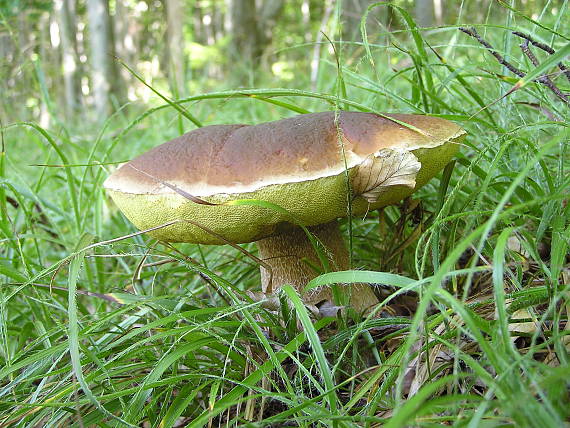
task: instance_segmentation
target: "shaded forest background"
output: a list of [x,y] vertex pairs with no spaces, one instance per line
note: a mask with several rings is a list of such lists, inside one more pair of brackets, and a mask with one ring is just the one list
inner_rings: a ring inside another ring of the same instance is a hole
[[[331,79],[335,78],[335,68],[322,69],[323,60],[334,62],[334,53],[328,37],[336,42],[345,64],[362,57],[361,20],[368,7],[376,2],[368,0],[265,0],[1,0],[0,53],[0,118],[4,124],[17,120],[34,120],[47,128],[56,120],[64,120],[67,128],[72,124],[101,121],[122,106],[146,105],[160,99],[121,63],[125,64],[155,89],[175,99],[197,93],[243,87],[298,87],[323,90],[317,86],[328,81],[321,73],[331,73]],[[434,33],[441,25],[455,25],[466,19],[472,22],[483,22],[493,14],[506,12],[491,0],[472,1],[438,0],[396,0],[390,3],[410,11],[420,27],[433,27]],[[383,5],[371,9],[366,19],[370,44],[389,45],[399,37],[411,38],[405,27],[392,8]],[[386,51],[386,55],[375,58],[376,68],[399,68],[407,66]],[[516,1],[519,11],[539,19],[533,12],[541,10],[533,0]],[[561,2],[552,1],[553,15]]]

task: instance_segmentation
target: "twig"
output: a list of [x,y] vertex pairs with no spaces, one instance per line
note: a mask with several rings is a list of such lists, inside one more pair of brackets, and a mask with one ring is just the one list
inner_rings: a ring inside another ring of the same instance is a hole
[[529,35],[518,31],[514,31],[513,34],[517,36],[526,40],[531,43],[535,46],[543,50],[551,55],[555,53],[554,49],[553,49],[549,46],[543,43],[539,42],[535,40]]
[[496,58],[499,63],[521,78],[525,76],[525,73],[518,69],[507,61],[486,41],[479,35],[475,28],[471,28],[459,27],[459,30],[470,36],[475,38],[478,42],[488,49],[492,55]]
[[[517,36],[526,40],[536,47],[546,52],[551,55],[555,54],[555,50],[549,46],[543,43],[534,40],[531,36],[521,32],[515,31],[512,33]],[[559,68],[565,75],[570,83],[570,70],[560,61],[557,65]]]
[[520,47],[522,51],[529,59],[535,67],[539,65],[539,63],[535,55],[530,51],[529,44],[528,40],[526,40],[522,43],[521,43]]
[[[544,75],[536,80],[547,86],[554,94],[567,103],[569,103],[568,98],[552,81],[548,75]],[[529,59],[536,68],[539,64],[539,61],[529,47],[529,40],[526,38],[520,46],[522,51]]]
[[[459,30],[474,38],[482,45],[496,58],[499,63],[518,76],[523,78],[527,75],[510,63],[501,55],[485,40],[478,33],[475,28],[471,27],[472,28],[459,27]],[[541,49],[548,48],[547,53],[554,53],[555,51],[547,46],[533,40],[530,36],[515,32],[517,36],[521,37],[526,40],[520,46],[523,52],[530,60],[534,66],[538,66],[539,64],[538,60],[530,50],[528,46],[529,42],[534,44],[539,43]],[[545,85],[558,97],[570,106],[570,101],[567,95],[562,92],[552,81],[547,75],[542,75],[535,79],[535,81]],[[561,70],[565,71],[566,70],[563,64],[558,64],[559,68],[562,66]],[[505,96],[514,90],[514,89],[505,95]]]

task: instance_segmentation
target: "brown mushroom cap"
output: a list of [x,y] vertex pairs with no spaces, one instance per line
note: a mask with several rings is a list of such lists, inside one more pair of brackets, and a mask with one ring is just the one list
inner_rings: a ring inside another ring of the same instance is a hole
[[[190,219],[236,243],[256,241],[280,230],[280,225],[292,221],[289,216],[271,209],[255,206],[201,205],[187,199],[172,187],[209,202],[220,203],[240,199],[256,199],[274,203],[284,208],[305,226],[321,224],[346,215],[347,199],[346,168],[349,172],[353,192],[353,212],[357,214],[396,202],[424,184],[448,162],[458,149],[458,141],[465,133],[460,127],[446,120],[425,116],[398,114],[388,115],[392,120],[372,113],[340,112],[326,112],[303,115],[253,126],[241,125],[217,125],[197,129],[159,146],[125,164],[107,179],[105,186],[121,210],[139,229],[147,229],[177,219]],[[220,239],[189,223],[179,223],[151,232],[154,237],[171,242],[222,243]],[[409,124],[411,128],[397,122]]]

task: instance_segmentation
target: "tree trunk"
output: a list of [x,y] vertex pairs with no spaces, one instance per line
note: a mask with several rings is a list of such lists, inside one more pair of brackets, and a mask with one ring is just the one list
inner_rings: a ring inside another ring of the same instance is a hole
[[259,39],[260,47],[259,45],[260,55],[261,55],[271,43],[273,38],[273,32],[279,17],[282,12],[284,4],[283,0],[273,0],[262,2],[263,5],[257,15],[259,18],[257,21],[257,30],[259,34]]
[[215,41],[215,37],[213,23],[213,8],[209,7],[203,11],[202,21],[205,43],[205,44],[209,46],[213,45]]
[[192,37],[194,42],[201,44],[206,44],[206,39],[204,34],[203,23],[203,12],[200,3],[196,3],[193,7],[192,19],[193,23],[193,28]]
[[225,13],[223,25],[225,34],[232,34],[233,28],[232,16],[233,12],[233,0],[226,0],[226,13]]
[[256,8],[256,0],[231,0],[231,18],[230,22],[232,34],[230,57],[235,61],[255,70],[261,63],[262,55],[272,40],[272,33],[278,17],[283,9],[283,0],[278,0],[264,1],[261,8]]
[[443,0],[434,0],[434,12],[436,23],[438,26],[442,26],[444,23],[443,15],[443,11],[445,6]]
[[415,14],[416,22],[419,27],[432,27],[434,24],[434,5],[433,0],[416,0],[415,5]]
[[[50,15],[47,13],[43,13],[39,19],[39,30],[40,34],[39,47],[39,56],[42,61],[49,62],[50,53],[58,51],[51,46],[50,33]],[[39,124],[44,128],[49,128],[51,123],[51,113],[46,99],[42,95],[41,99],[39,115]]]
[[235,61],[247,67],[252,67],[259,61],[260,51],[260,44],[259,35],[257,29],[255,0],[233,0],[231,4],[231,24],[232,28],[231,55]]
[[111,106],[110,100],[111,86],[111,82],[113,82],[113,48],[112,44],[110,20],[107,0],[87,0],[87,12],[89,28],[91,74],[91,88],[96,112],[98,119],[104,119],[109,115]]
[[186,94],[185,75],[185,60],[183,29],[185,12],[181,0],[166,0],[167,26],[168,58],[169,56],[169,78],[172,91],[176,97],[182,97]]
[[56,0],[54,5],[59,25],[60,37],[63,61],[62,67],[64,81],[65,103],[65,108],[67,119],[73,119],[78,113],[81,101],[80,77],[78,66],[78,59],[76,43],[75,5],[73,0]]
[[342,6],[342,13],[343,31],[342,29],[343,40],[351,42],[361,41],[361,33],[360,26],[361,20],[369,4],[375,3],[370,0],[344,0]]
[[303,0],[301,5],[302,25],[305,30],[304,35],[305,42],[309,42],[312,36],[310,29],[311,12],[310,9],[310,0]]
[[214,42],[216,43],[223,38],[224,34],[224,26],[225,14],[222,8],[214,6],[212,9],[212,16],[214,32]]
[[[114,29],[114,42],[115,52],[118,58],[128,64],[132,64],[135,58],[136,50],[136,40],[137,24],[135,20],[130,17],[131,11],[125,1],[117,1],[115,4]],[[120,67],[118,72],[121,77],[121,81],[124,82],[126,87],[130,89],[133,78],[129,71],[125,67]]]
[[316,35],[315,42],[313,49],[312,57],[310,66],[311,70],[310,75],[311,87],[313,91],[317,89],[317,86],[319,78],[319,68],[322,46],[322,42],[324,38],[323,33],[327,35],[327,26],[334,7],[332,0],[325,0],[324,5],[324,12],[322,17],[320,29]]

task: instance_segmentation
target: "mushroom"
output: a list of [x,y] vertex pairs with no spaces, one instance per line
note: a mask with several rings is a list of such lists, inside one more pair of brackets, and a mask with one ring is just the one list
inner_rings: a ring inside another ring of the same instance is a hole
[[[396,203],[422,186],[447,164],[458,150],[458,142],[466,132],[455,124],[443,119],[419,115],[348,112],[323,112],[303,115],[257,125],[217,125],[196,129],[157,147],[124,164],[107,179],[104,185],[117,205],[130,221],[143,231],[179,219],[188,219],[151,231],[150,235],[163,241],[213,244],[257,242],[260,257],[272,272],[261,266],[262,291],[269,294],[287,283],[301,291],[307,283],[318,274],[314,267],[321,264],[310,241],[300,225],[306,226],[325,248],[331,267],[337,270],[348,269],[348,254],[336,219],[346,216],[349,197],[353,215],[363,215],[370,210]],[[368,284],[352,285],[350,306],[362,312],[378,301]],[[304,301],[310,305],[331,300],[332,292],[327,286],[304,294]],[[234,205],[227,202],[242,199],[254,199],[269,202],[284,208],[287,212],[258,205]]]

